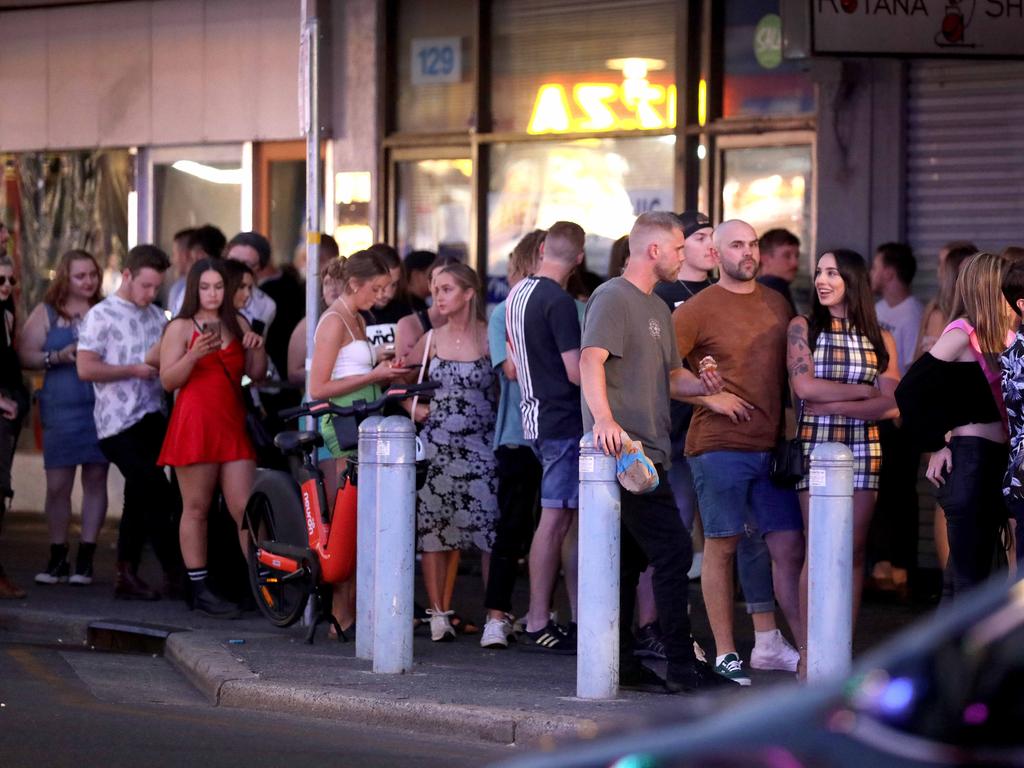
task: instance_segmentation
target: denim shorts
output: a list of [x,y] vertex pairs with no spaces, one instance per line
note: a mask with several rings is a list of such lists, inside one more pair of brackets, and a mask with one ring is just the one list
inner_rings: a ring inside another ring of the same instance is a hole
[[770,480],[770,452],[714,451],[689,458],[699,502],[700,512],[706,538],[721,538],[757,531],[763,534],[781,531],[798,531],[803,529],[802,516],[795,491],[776,487]]
[[534,450],[542,464],[541,497],[542,508],[561,509],[577,509],[579,489],[579,445],[581,437],[540,439],[534,441]]

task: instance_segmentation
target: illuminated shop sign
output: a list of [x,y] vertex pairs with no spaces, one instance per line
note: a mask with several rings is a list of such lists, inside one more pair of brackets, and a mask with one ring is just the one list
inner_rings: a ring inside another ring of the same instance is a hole
[[548,82],[540,85],[535,97],[527,130],[529,134],[592,132],[632,130],[653,130],[674,128],[676,121],[677,93],[676,85],[652,83],[647,78],[648,71],[665,69],[666,62],[656,59],[629,58],[608,60],[608,69],[621,71],[621,81],[599,76],[576,82]]
[[1024,53],[1021,41],[1024,30],[1024,0],[812,0],[812,29],[814,49],[816,53],[859,53],[939,56],[986,56],[1021,57]]

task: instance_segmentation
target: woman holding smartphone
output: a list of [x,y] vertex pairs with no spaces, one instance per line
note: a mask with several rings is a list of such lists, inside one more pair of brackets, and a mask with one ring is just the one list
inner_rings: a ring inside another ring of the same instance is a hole
[[[371,308],[387,289],[391,281],[387,266],[378,255],[366,250],[354,253],[346,259],[331,261],[324,273],[324,281],[333,280],[340,289],[339,296],[328,307],[317,324],[309,377],[309,398],[314,399],[328,399],[336,405],[348,405],[359,399],[371,401],[379,397],[381,388],[410,372],[408,368],[394,367],[390,358],[379,361],[377,352],[367,339],[365,322],[360,313]],[[320,430],[326,443],[319,451],[329,501],[334,501],[338,476],[345,464],[346,457],[355,451],[342,449],[330,418],[321,420]],[[354,621],[354,591],[352,579],[334,591],[333,612],[343,630],[349,629]]]
[[266,374],[267,360],[262,337],[253,331],[234,306],[233,297],[226,296],[226,271],[220,259],[201,259],[189,271],[181,313],[167,327],[160,348],[160,377],[166,391],[178,392],[158,464],[175,468],[184,502],[179,536],[181,551],[193,589],[195,609],[210,616],[228,618],[238,615],[238,607],[215,594],[207,584],[207,515],[218,484],[230,513],[239,526],[254,479],[256,456],[246,430],[244,405],[241,396],[242,373],[257,381]]

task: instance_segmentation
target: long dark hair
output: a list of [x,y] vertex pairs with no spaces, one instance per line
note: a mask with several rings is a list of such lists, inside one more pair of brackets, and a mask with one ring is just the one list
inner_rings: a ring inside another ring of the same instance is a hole
[[[850,332],[858,332],[867,337],[875,349],[879,373],[888,368],[889,359],[877,318],[869,277],[867,263],[859,253],[846,249],[834,249],[821,253],[834,255],[838,271],[844,283],[845,291],[846,316],[850,324]],[[819,333],[831,329],[832,316],[829,309],[822,305],[815,289],[812,293],[812,305],[808,320],[809,325],[808,342],[812,353]]]
[[216,258],[204,258],[195,262],[188,272],[182,307],[178,317],[189,319],[194,318],[200,307],[199,298],[199,283],[202,274],[208,271],[214,271],[220,275],[224,283],[224,297],[218,312],[222,325],[237,339],[241,339],[243,334],[233,302],[233,293],[228,291],[231,281],[228,277],[223,260]]

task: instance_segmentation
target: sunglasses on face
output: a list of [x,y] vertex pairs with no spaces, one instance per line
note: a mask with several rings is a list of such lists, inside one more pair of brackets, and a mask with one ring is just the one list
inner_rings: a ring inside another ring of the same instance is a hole
[[13,277],[8,277],[0,274],[0,288],[9,282],[12,288],[17,285],[17,279]]

